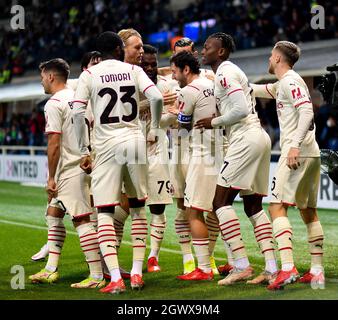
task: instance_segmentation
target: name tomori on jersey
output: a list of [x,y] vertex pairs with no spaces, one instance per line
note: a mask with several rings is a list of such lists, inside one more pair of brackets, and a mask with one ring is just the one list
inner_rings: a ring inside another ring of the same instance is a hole
[[100,76],[102,83],[112,82],[123,81],[131,80],[131,77],[129,73],[117,73],[119,74],[114,74],[100,75]]

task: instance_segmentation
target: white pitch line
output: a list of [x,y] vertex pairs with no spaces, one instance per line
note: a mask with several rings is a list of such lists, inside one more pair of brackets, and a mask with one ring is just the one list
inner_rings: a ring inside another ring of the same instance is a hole
[[[8,224],[23,227],[34,229],[43,230],[47,231],[49,229],[46,227],[40,226],[26,223],[16,222],[8,220],[0,219],[0,223]],[[181,254],[181,252],[179,251],[167,248],[161,247],[161,251],[169,252],[170,253]],[[68,231],[67,229],[67,234],[76,235],[77,235],[77,232],[73,231]],[[123,243],[128,245],[132,246],[132,243],[128,241],[123,241]],[[214,258],[217,260],[223,260],[225,259],[218,258]]]

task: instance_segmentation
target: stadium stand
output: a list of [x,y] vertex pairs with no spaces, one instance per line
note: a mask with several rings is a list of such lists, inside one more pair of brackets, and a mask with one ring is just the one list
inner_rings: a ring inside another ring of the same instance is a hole
[[[238,0],[180,1],[180,5],[176,6],[174,1],[143,0],[139,1],[97,0],[91,3],[79,0],[60,0],[47,3],[36,0],[26,0],[19,3],[25,7],[25,17],[26,29],[15,32],[8,27],[10,4],[3,1],[0,5],[0,89],[0,104],[11,103],[14,91],[18,96],[15,101],[23,100],[39,102],[43,96],[36,71],[39,62],[57,56],[64,57],[73,64],[75,73],[71,70],[72,77],[78,76],[78,63],[83,53],[94,48],[95,37],[104,30],[118,30],[132,26],[141,32],[146,43],[150,33],[161,31],[182,30],[185,23],[215,18],[216,24],[207,30],[205,36],[212,32],[224,31],[234,36],[238,50],[231,59],[248,74],[250,81],[262,83],[275,80],[268,76],[261,77],[267,73],[267,63],[272,44],[279,40],[287,39],[302,45],[302,58],[297,65],[297,71],[309,81],[308,86],[312,88],[313,77],[324,73],[326,64],[335,63],[338,46],[338,31],[337,24],[338,4],[333,0],[315,2],[325,6],[325,29],[314,30],[310,28],[311,14],[310,7],[316,3],[309,0],[252,1]],[[0,145],[43,145],[44,141],[35,125],[26,125],[33,116],[15,102],[16,108],[7,113],[12,106],[5,105],[0,108]],[[313,91],[317,129],[317,140],[321,148],[338,149],[337,119],[338,115],[332,114],[330,107],[323,102],[318,92]],[[274,149],[278,149],[279,133],[277,120],[274,108],[269,108],[269,101],[258,101],[257,108],[263,125],[270,135]],[[205,38],[200,37],[196,42],[200,50]],[[167,58],[161,60],[159,65],[165,65],[169,62]],[[12,81],[15,85],[1,85]],[[162,49],[168,50],[170,45],[169,40],[167,47]],[[20,127],[20,121],[26,124]],[[22,79],[22,85],[17,81]],[[29,78],[34,73],[34,78]]]

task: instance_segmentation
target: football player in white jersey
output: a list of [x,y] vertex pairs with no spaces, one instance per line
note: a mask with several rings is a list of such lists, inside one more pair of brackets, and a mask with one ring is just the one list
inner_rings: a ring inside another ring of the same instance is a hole
[[325,282],[323,263],[323,230],[317,214],[317,199],[320,175],[320,152],[315,137],[314,114],[309,91],[305,82],[293,69],[294,64],[298,61],[300,54],[300,49],[296,44],[286,41],[278,41],[272,50],[269,60],[269,73],[274,74],[279,81],[275,84],[259,85],[253,85],[256,97],[271,97],[276,99],[276,105],[281,135],[280,139],[281,153],[277,169],[273,177],[269,210],[273,223],[273,230],[280,254],[282,266],[277,278],[268,288],[273,290],[282,288],[286,284],[296,281],[299,276],[298,272],[294,264],[292,246],[292,227],[287,216],[288,206],[297,206],[300,211],[301,216],[306,226],[311,257],[311,269],[300,278],[300,282],[307,283],[323,287]]
[[255,101],[246,76],[240,68],[228,60],[230,54],[234,49],[234,44],[232,36],[220,32],[212,35],[206,40],[202,53],[202,62],[211,66],[215,74],[215,94],[219,111],[221,116],[214,118],[208,118],[197,121],[196,128],[210,128],[225,127],[229,145],[218,179],[213,205],[219,220],[223,240],[228,244],[232,252],[234,260],[234,267],[226,278],[219,281],[218,285],[229,285],[238,281],[250,278],[253,274],[253,270],[250,266],[241,235],[240,224],[236,213],[232,205],[234,200],[238,193],[243,198],[244,210],[253,225],[255,236],[265,260],[265,271],[249,283],[256,284],[273,280],[277,273],[277,265],[274,253],[272,231],[272,227],[269,219],[262,207],[262,197],[267,195],[271,144],[270,138],[261,126],[259,119],[255,110]]
[[90,276],[82,282],[72,285],[72,287],[83,288],[99,288],[104,286],[97,232],[90,218],[92,211],[90,203],[89,184],[89,177],[79,167],[81,156],[74,138],[75,131],[72,122],[72,114],[71,110],[74,91],[67,87],[66,83],[69,73],[69,66],[63,59],[53,59],[40,64],[42,82],[45,92],[52,95],[45,105],[46,131],[48,135],[48,143],[47,150],[49,175],[46,189],[48,194],[48,207],[46,217],[48,228],[48,246],[49,256],[46,266],[40,272],[29,277],[33,283],[52,283],[58,280],[59,276],[57,270],[62,249],[66,234],[63,219],[66,213],[70,215],[80,238],[80,243],[90,269]]
[[[183,273],[186,274],[195,270],[195,262],[192,254],[191,243],[191,235],[190,226],[184,204],[184,192],[186,175],[190,158],[189,149],[189,141],[188,137],[179,136],[177,130],[171,130],[172,148],[172,156],[170,162],[170,175],[174,190],[174,198],[176,198],[177,210],[175,221],[175,230],[179,240],[183,257]],[[207,213],[206,222],[209,232],[209,242],[210,262],[214,274],[218,273],[213,253],[219,233],[218,221],[213,211]],[[185,37],[175,42],[173,55],[183,51],[191,52],[197,58],[199,53],[195,49],[194,42],[190,39]],[[164,73],[172,92],[179,93],[180,87],[177,80],[173,79],[170,67],[161,68]],[[211,70],[204,69],[200,69],[200,76],[213,80],[214,75]],[[169,111],[178,114],[178,107],[176,104],[173,108],[169,108]],[[227,143],[225,143],[222,152],[220,154],[226,151]]]
[[[212,80],[200,76],[199,63],[197,59],[192,53],[186,51],[182,51],[174,55],[170,60],[173,77],[179,84],[181,88],[178,100],[179,109],[178,120],[180,124],[180,129],[186,131],[190,132],[190,159],[185,180],[186,184],[184,192],[184,205],[186,209],[191,231],[194,250],[198,262],[198,266],[194,271],[177,277],[182,280],[212,280],[214,275],[210,263],[209,240],[209,232],[203,214],[205,212],[212,212],[212,201],[215,191],[217,178],[218,168],[216,168],[215,157],[216,150],[215,143],[215,134],[222,130],[209,129],[211,130],[202,130],[193,128],[193,125],[200,119],[215,116],[217,112]],[[182,134],[188,135],[188,132]]]
[[[176,121],[176,117],[171,114],[165,113],[167,105],[165,101],[163,113],[161,119],[161,135],[157,138],[159,139],[156,145],[147,145],[148,173],[148,180],[147,180],[149,196],[146,203],[149,207],[151,214],[150,228],[151,246],[147,264],[147,272],[157,272],[161,270],[158,263],[159,259],[159,253],[166,226],[165,206],[172,203],[172,186],[170,181],[169,168],[168,139],[166,135],[166,129],[171,123]],[[158,61],[157,60],[157,49],[150,45],[143,45],[144,52],[142,57],[141,66],[150,79],[154,82],[162,94],[169,92],[170,88],[167,84],[167,80],[157,74]],[[139,105],[143,110],[140,114],[140,119],[142,120],[143,130],[146,135],[148,133],[151,120],[149,109],[149,102],[144,96]]]
[[[82,71],[88,68],[93,65],[97,64],[100,60],[100,53],[97,51],[91,51],[93,52],[88,52],[83,55],[81,62],[81,71]],[[48,255],[48,243],[46,243],[38,252],[30,258],[34,261],[40,261],[45,259]],[[75,92],[78,81],[78,79],[68,79],[67,82],[67,86],[73,90],[74,90]],[[86,117],[86,122],[89,128],[93,125],[92,121],[93,119],[91,111],[89,108]],[[93,213],[91,216],[91,223],[92,221],[96,227],[97,225],[97,215],[96,210],[94,207],[93,209]],[[93,207],[92,198],[91,196],[91,201],[92,207]]]
[[76,134],[82,157],[81,164],[83,169],[91,166],[91,159],[85,142],[83,138],[86,128],[84,122],[84,112],[90,99],[94,116],[94,148],[96,152],[96,157],[92,173],[92,188],[94,203],[98,210],[98,229],[100,248],[111,276],[111,283],[101,292],[117,293],[125,291],[125,286],[120,273],[116,249],[116,239],[114,227],[114,208],[120,203],[122,183],[124,183],[129,202],[132,219],[132,227],[133,249],[138,248],[137,253],[133,252],[133,266],[131,272],[131,288],[143,288],[142,269],[146,246],[147,223],[144,205],[147,197],[146,187],[146,140],[140,128],[138,116],[139,91],[144,93],[150,101],[150,106],[152,117],[150,132],[147,137],[147,141],[156,143],[156,135],[162,111],[163,98],[161,94],[154,84],[147,76],[142,69],[137,66],[122,62],[124,57],[123,42],[117,34],[107,31],[98,36],[97,43],[97,49],[102,53],[102,62],[88,69],[81,74],[73,103],[74,107],[74,122]]

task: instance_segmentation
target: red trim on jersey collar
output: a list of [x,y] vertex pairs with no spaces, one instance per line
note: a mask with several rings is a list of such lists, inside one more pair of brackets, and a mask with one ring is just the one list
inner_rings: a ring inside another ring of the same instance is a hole
[[52,100],[56,101],[61,102],[61,100],[55,98],[50,98],[48,101]]
[[86,71],[91,75],[93,74],[87,69],[84,70]]
[[156,85],[152,84],[150,85],[146,88],[144,89],[143,94],[147,91],[145,90],[147,90],[151,87],[155,86]]
[[47,131],[49,132],[45,132],[45,134],[62,134],[62,132],[61,132]]
[[200,89],[196,87],[191,85],[187,85],[187,87],[191,87],[199,91],[200,91]]
[[237,89],[236,89],[232,91],[229,93],[228,93],[227,97],[228,96],[233,93],[237,91],[243,91],[243,89],[239,88]]

